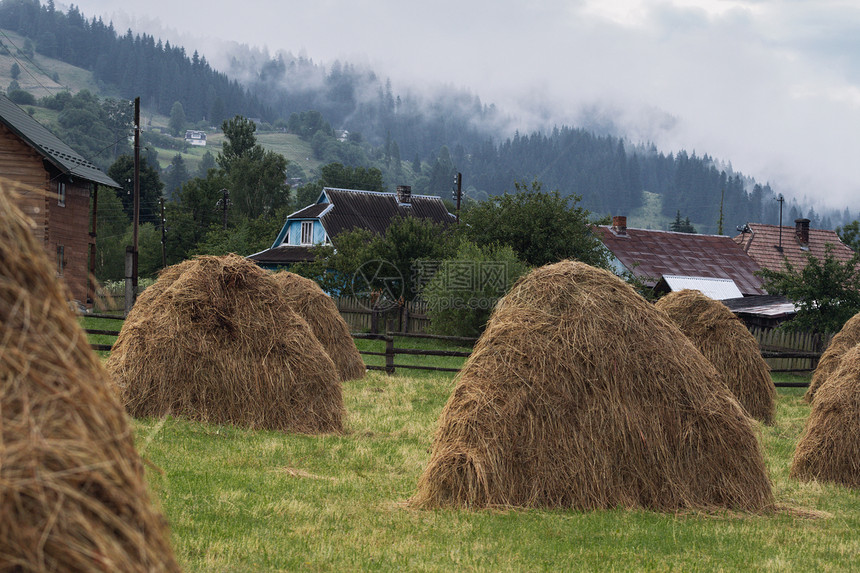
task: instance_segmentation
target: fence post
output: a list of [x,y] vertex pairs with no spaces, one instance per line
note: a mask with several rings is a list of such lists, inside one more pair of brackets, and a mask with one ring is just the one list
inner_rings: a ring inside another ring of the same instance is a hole
[[386,347],[385,345],[385,370],[387,374],[395,374],[394,357],[394,340],[393,336],[387,335],[385,338]]

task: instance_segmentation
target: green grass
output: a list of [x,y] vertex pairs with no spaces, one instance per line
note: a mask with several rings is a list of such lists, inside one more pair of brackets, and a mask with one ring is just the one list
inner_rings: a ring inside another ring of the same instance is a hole
[[[778,389],[777,421],[773,427],[759,426],[763,449],[779,510],[766,516],[728,512],[712,515],[696,513],[668,514],[622,510],[587,512],[556,510],[464,511],[418,511],[405,506],[428,459],[435,423],[454,386],[454,375],[404,370],[393,376],[371,371],[365,379],[344,384],[344,398],[348,414],[346,433],[340,436],[303,436],[193,423],[173,418],[134,421],[138,449],[153,464],[148,470],[149,483],[171,526],[178,557],[185,571],[265,571],[420,570],[520,571],[524,570],[647,571],[846,571],[856,567],[860,553],[860,492],[824,484],[796,482],[788,477],[791,456],[810,409],[802,399],[805,388]],[[462,358],[398,356],[397,361],[456,366]],[[396,338],[395,346],[456,349],[446,342]],[[88,328],[114,329],[117,322],[85,318]],[[777,381],[802,381],[808,378],[778,373]],[[381,342],[357,341],[366,350]]]
[[345,383],[344,396],[349,415],[346,435],[312,437],[198,424],[175,419],[135,421],[138,448],[158,469],[149,470],[149,481],[169,520],[178,557],[186,571],[482,570],[487,571],[558,570],[685,570],[840,571],[855,568],[860,550],[860,493],[836,486],[797,483],[787,477],[792,450],[808,413],[801,389],[780,390],[777,424],[760,430],[777,501],[784,510],[769,515],[727,514],[667,514],[621,510],[586,512],[554,510],[504,511],[417,511],[403,504],[415,490],[416,481],[428,459],[435,422],[454,385],[452,376],[417,377],[371,373],[364,380]]

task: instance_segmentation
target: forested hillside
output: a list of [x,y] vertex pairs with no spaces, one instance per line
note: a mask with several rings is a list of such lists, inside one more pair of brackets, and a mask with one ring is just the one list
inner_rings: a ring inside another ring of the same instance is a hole
[[[633,214],[642,204],[644,190],[662,197],[662,217],[688,216],[700,232],[722,232],[732,235],[737,226],[749,221],[776,223],[779,215],[776,191],[713,158],[681,150],[670,153],[643,142],[630,142],[616,134],[594,132],[572,126],[551,126],[525,135],[515,131],[515,120],[466,91],[441,87],[431,95],[393,89],[391,81],[368,69],[337,61],[325,66],[283,51],[273,57],[250,48],[237,49],[227,70],[214,70],[204,54],[187,54],[184,48],[145,34],[115,30],[111,23],[85,16],[73,5],[66,13],[56,9],[52,0],[43,5],[37,0],[1,0],[0,26],[28,38],[28,47],[4,44],[0,48],[19,55],[24,66],[28,50],[90,70],[96,82],[125,99],[140,97],[145,108],[166,116],[176,115],[178,103],[185,125],[209,128],[237,115],[259,119],[259,131],[291,132],[310,142],[316,160],[322,163],[338,162],[351,167],[376,167],[384,173],[386,189],[402,183],[411,184],[415,192],[449,196],[454,173],[461,172],[467,197],[479,199],[513,190],[515,181],[541,180],[545,188],[582,196],[582,205],[596,214]],[[849,222],[852,214],[838,211],[820,213],[790,198],[784,210],[784,221],[803,214],[811,218],[815,227],[831,227]],[[320,174],[298,172],[293,174],[307,181]],[[665,219],[649,224],[664,225]]]

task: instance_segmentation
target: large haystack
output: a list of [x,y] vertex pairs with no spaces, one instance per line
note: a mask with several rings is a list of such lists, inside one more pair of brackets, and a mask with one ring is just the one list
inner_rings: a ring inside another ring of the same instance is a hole
[[272,276],[280,285],[292,309],[296,312],[307,322],[334,362],[340,377],[341,381],[363,378],[366,373],[366,367],[350,333],[349,328],[331,298],[314,281],[286,271],[281,271]]
[[152,506],[144,479],[143,465],[133,445],[133,434],[123,409],[109,388],[107,374],[90,349],[85,335],[69,307],[67,294],[59,282],[42,246],[34,240],[29,222],[0,188],[0,406],[0,571],[178,571],[164,519]]
[[844,353],[838,367],[826,381],[821,384],[812,403],[812,410],[796,449],[791,468],[791,476],[805,481],[812,480],[832,482],[860,489],[860,344]]
[[839,333],[835,335],[822,355],[812,377],[811,382],[803,398],[808,402],[812,402],[815,395],[820,385],[830,377],[838,367],[843,355],[850,349],[860,343],[860,312],[845,323]]
[[135,417],[163,416],[169,414],[199,421],[255,428],[308,433],[341,432],[344,410],[336,367],[305,321],[291,309],[275,280],[258,266],[235,254],[222,257],[204,256],[165,270],[156,283],[142,294],[128,316],[107,363],[127,410]]
[[667,314],[670,318],[716,368],[725,383],[751,416],[767,424],[774,422],[776,390],[769,374],[769,367],[761,356],[759,346],[755,338],[738,318],[723,304],[706,296],[697,290],[683,290],[665,295],[656,303],[656,307]]
[[453,393],[441,415],[428,466],[420,478],[412,504],[419,507],[559,507],[584,509],[632,507],[666,510],[726,507],[755,511],[772,505],[771,490],[753,423],[724,384],[713,367],[667,317],[656,310],[616,276],[581,263],[567,261],[538,269],[518,281],[499,303],[459,378]]

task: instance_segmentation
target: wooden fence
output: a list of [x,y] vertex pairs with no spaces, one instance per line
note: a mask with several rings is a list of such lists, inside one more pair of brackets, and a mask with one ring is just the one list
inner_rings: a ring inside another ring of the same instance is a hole
[[[381,370],[393,375],[398,368],[452,372],[458,372],[460,368],[452,368],[396,363],[397,356],[422,356],[469,357],[471,353],[460,350],[441,350],[401,347],[395,346],[396,339],[418,339],[447,341],[461,346],[472,347],[477,339],[473,338],[446,336],[409,332],[397,332],[390,328],[394,325],[408,329],[410,325],[425,319],[409,315],[400,307],[397,312],[406,317],[404,322],[398,322],[391,313],[380,313],[375,319],[373,311],[365,309],[353,309],[354,315],[361,316],[364,321],[377,320],[381,333],[351,333],[354,339],[377,340],[385,342],[384,351],[360,351],[363,355],[384,357],[384,365],[367,365],[369,370]],[[783,331],[754,328],[752,333],[759,343],[762,357],[768,362],[772,372],[810,372],[815,369],[822,352],[832,337],[808,333],[792,333]],[[87,329],[87,334],[117,336],[119,331]],[[91,317],[124,320],[123,316],[99,314],[87,314]],[[94,350],[110,351],[112,345],[92,344]],[[778,383],[777,386],[806,386],[806,382]]]
[[771,372],[808,372],[814,370],[823,351],[830,342],[832,335],[823,335],[815,333],[801,332],[791,332],[775,329],[765,329],[758,327],[754,327],[749,330],[757,340],[763,357],[771,368]]
[[345,296],[332,298],[342,316],[352,332],[369,332],[374,334],[389,331],[404,334],[422,334],[429,330],[430,321],[427,315],[427,303],[422,301],[415,301],[398,304],[375,305],[371,299]]

